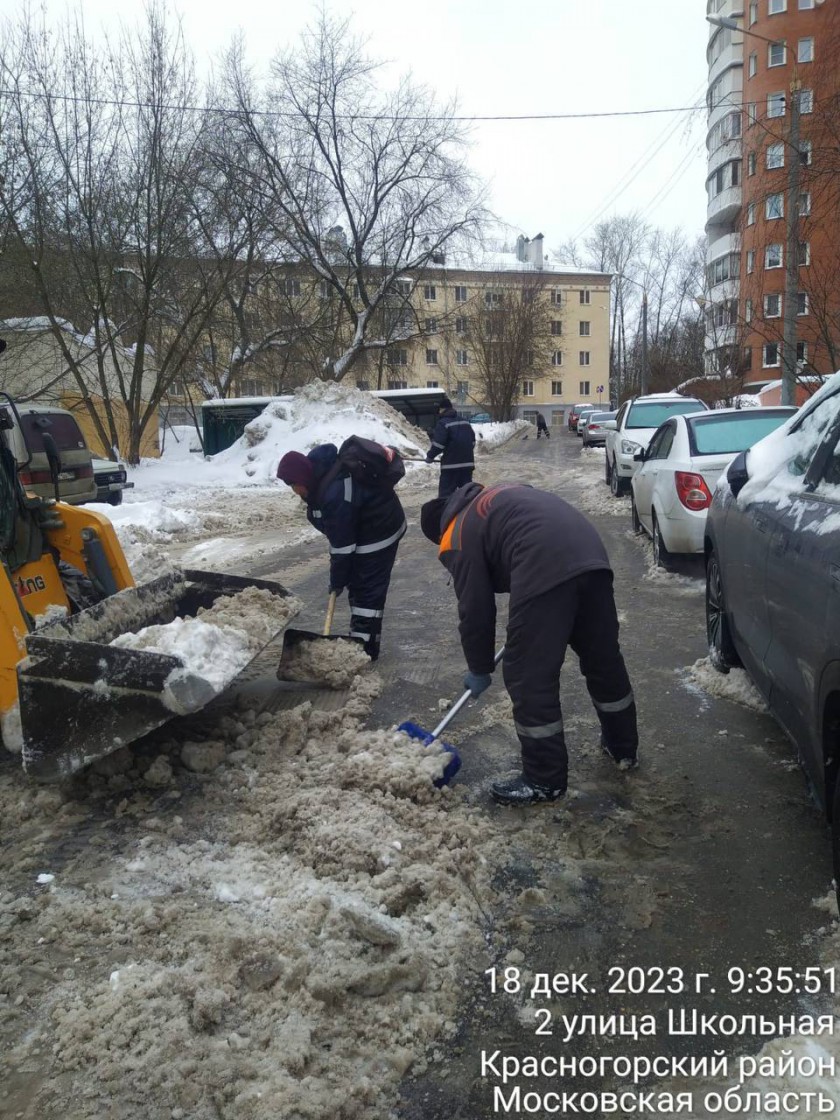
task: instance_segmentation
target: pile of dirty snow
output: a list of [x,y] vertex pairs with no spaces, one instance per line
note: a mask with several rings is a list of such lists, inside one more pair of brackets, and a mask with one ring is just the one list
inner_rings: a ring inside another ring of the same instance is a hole
[[288,650],[284,650],[281,668],[282,679],[290,681],[314,681],[334,689],[347,688],[352,682],[354,677],[371,663],[369,657],[357,642],[341,638],[335,640],[314,638],[310,641],[301,641]]
[[528,435],[535,435],[536,429],[530,422],[521,419],[507,422],[493,422],[472,426],[476,436],[475,449],[477,453],[488,453],[503,445],[513,438]]

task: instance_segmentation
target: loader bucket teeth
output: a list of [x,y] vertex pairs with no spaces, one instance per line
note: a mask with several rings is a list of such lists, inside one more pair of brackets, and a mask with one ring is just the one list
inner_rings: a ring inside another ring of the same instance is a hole
[[27,658],[17,666],[24,767],[33,776],[47,780],[65,777],[156,729],[175,716],[198,711],[219,694],[210,682],[187,671],[179,658],[147,650],[123,649],[108,644],[121,634],[151,625],[168,623],[177,617],[194,616],[200,607],[210,607],[219,597],[254,586],[286,598],[288,591],[276,582],[190,570],[166,575],[139,587],[126,589],[77,614],[46,624],[26,637]]

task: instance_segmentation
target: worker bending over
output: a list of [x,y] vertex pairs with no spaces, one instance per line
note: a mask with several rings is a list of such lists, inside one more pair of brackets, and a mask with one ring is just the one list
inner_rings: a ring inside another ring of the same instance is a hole
[[431,445],[425,460],[430,463],[441,453],[440,475],[438,493],[439,497],[447,497],[459,487],[471,481],[474,469],[474,455],[475,433],[469,421],[459,418],[449,399],[445,397],[439,407],[439,417],[431,438]]
[[277,470],[277,477],[287,483],[306,504],[308,521],[328,538],[330,549],[330,592],[340,593],[347,587],[351,612],[350,636],[363,642],[364,651],[375,661],[379,655],[383,614],[391,575],[399,542],[407,530],[404,511],[392,487],[364,487],[338,461],[338,448],[330,443],[316,446],[306,455],[292,450],[283,456]]
[[445,500],[438,498],[422,506],[421,525],[426,536],[439,545],[439,558],[452,576],[458,600],[461,642],[468,668],[463,684],[476,698],[492,683],[497,593],[509,593],[509,614],[503,666],[504,682],[512,700],[514,725],[521,744],[522,772],[516,779],[493,782],[492,797],[501,804],[524,805],[559,799],[567,790],[568,762],[559,691],[560,674],[568,645],[575,651],[601,726],[602,746],[622,770],[636,767],[638,742],[635,701],[618,640],[619,628],[613,594],[613,577],[606,551],[597,531],[583,515],[560,497],[522,484],[503,483],[485,488],[472,482]]

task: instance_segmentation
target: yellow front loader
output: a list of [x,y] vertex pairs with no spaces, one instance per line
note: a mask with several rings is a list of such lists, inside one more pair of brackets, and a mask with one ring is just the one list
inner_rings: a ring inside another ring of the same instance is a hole
[[[7,748],[21,750],[26,771],[42,779],[66,776],[162,725],[176,714],[197,711],[217,694],[210,683],[187,671],[179,658],[146,650],[116,648],[109,644],[121,634],[195,615],[200,608],[210,608],[218,598],[253,586],[285,598],[289,592],[276,582],[188,570],[169,574],[137,587],[109,519],[91,510],[26,494],[19,481],[16,461],[4,438],[13,421],[8,407],[0,407],[0,727]],[[60,461],[50,464],[57,479]],[[177,681],[174,707],[172,678]]]

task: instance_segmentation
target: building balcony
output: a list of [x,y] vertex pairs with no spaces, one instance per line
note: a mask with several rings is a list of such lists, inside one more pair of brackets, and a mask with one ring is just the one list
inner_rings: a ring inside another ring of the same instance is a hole
[[740,211],[742,203],[742,193],[741,186],[727,188],[710,201],[707,208],[707,224],[713,224],[733,221]]
[[719,237],[708,244],[706,251],[706,263],[708,264],[728,254],[740,252],[741,246],[740,233],[734,232]]
[[725,47],[711,65],[708,72],[708,85],[710,86],[726,71],[735,67],[743,68],[743,45],[741,36],[737,35],[738,42]]
[[706,332],[704,342],[704,349],[707,352],[736,345],[739,341],[740,328],[736,325],[732,325],[727,327],[718,327],[711,331]]
[[707,177],[711,176],[720,166],[733,160],[741,158],[742,154],[742,148],[741,137],[727,140],[720,144],[716,150],[709,155],[707,163]]
[[711,304],[716,304],[730,300],[737,299],[739,294],[739,280],[736,278],[731,278],[714,285],[709,289],[707,298]]

